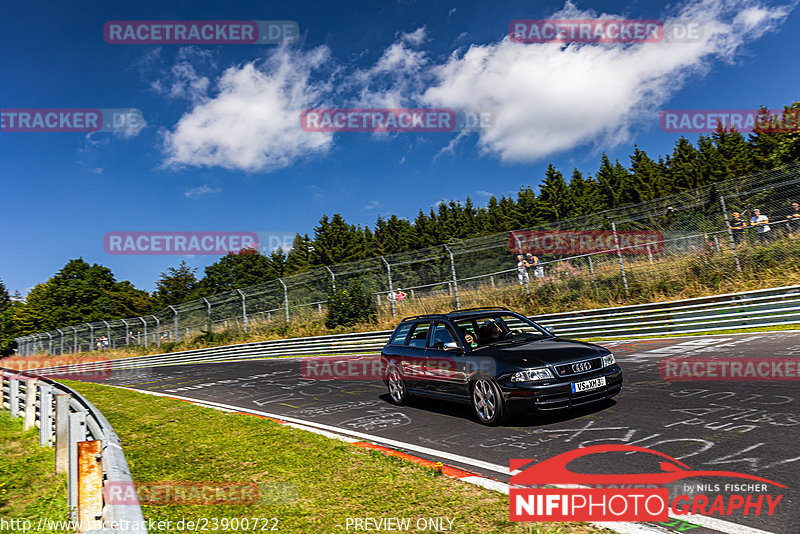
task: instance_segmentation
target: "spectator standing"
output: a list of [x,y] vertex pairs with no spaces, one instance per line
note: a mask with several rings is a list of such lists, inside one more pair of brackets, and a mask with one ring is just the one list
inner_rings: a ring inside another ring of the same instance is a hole
[[766,215],[762,215],[759,209],[753,209],[753,216],[750,220],[751,226],[756,227],[756,231],[759,239],[759,244],[766,244],[770,236],[769,232],[770,232],[769,220]]
[[786,217],[787,220],[788,230],[791,234],[794,234],[800,230],[800,204],[797,202],[792,202],[791,207]]
[[734,242],[737,246],[743,244],[745,234],[745,230],[747,226],[747,222],[742,218],[739,212],[733,212],[732,217],[730,221],[729,226],[732,232]]
[[535,278],[544,278],[544,270],[537,256],[532,255],[534,254],[528,253],[527,256],[527,260],[529,267],[533,267],[534,269],[533,273]]
[[529,278],[528,269],[531,265],[524,258],[522,254],[518,254],[517,257],[517,269],[519,284],[524,285],[529,284]]

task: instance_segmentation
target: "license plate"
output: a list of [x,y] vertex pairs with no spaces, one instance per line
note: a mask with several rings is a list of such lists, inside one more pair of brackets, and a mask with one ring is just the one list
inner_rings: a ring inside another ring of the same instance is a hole
[[597,378],[585,381],[573,383],[571,384],[572,392],[574,393],[578,393],[598,388],[606,385],[606,378],[604,377]]

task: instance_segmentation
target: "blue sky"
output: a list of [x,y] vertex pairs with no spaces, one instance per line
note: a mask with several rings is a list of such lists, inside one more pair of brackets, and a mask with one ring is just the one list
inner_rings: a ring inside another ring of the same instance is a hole
[[[412,218],[442,200],[471,198],[480,205],[491,195],[514,194],[523,184],[537,186],[549,161],[568,175],[573,166],[593,174],[603,150],[627,164],[634,142],[654,156],[670,151],[676,136],[658,130],[659,109],[779,107],[799,99],[800,72],[794,66],[800,53],[796,5],[750,0],[679,2],[665,8],[660,2],[578,2],[466,1],[234,2],[5,2],[0,43],[0,108],[138,108],[148,125],[129,133],[0,133],[0,184],[3,194],[0,276],[11,291],[26,291],[51,276],[73,257],[103,264],[141,289],[152,290],[159,273],[185,259],[200,270],[216,256],[110,256],[103,250],[103,235],[111,231],[234,231],[311,233],[321,214],[342,213],[348,222],[371,226],[379,214]],[[507,41],[508,24],[513,19],[590,18],[599,16],[701,21],[706,31],[699,42],[628,45],[522,45]],[[129,45],[105,43],[102,30],[108,20],[296,20],[302,37],[293,45]],[[318,133],[301,131],[297,114],[309,107],[440,107],[491,112],[495,120],[487,131],[467,133]]]

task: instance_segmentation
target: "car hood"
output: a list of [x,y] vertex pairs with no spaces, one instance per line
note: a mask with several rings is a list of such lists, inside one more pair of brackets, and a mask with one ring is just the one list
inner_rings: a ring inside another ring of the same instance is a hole
[[499,362],[509,366],[517,366],[521,368],[527,368],[548,365],[554,365],[588,359],[608,354],[609,350],[597,345],[555,337],[530,341],[511,345],[489,346],[484,349],[474,351],[474,356],[492,357]]

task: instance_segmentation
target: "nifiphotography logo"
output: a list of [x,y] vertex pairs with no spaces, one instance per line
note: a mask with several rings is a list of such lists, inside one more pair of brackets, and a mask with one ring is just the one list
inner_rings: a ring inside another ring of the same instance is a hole
[[[639,446],[610,444],[580,448],[525,467],[536,460],[516,459],[510,461],[510,471],[523,470],[511,476],[510,503],[510,521],[648,521],[667,522],[670,514],[678,517],[693,514],[708,516],[753,515],[773,515],[777,506],[784,496],[766,493],[769,487],[786,488],[783,484],[762,477],[730,471],[692,470],[689,466],[661,452]],[[573,461],[585,465],[592,455],[607,453],[635,453],[654,455],[659,462],[660,471],[649,473],[578,473],[566,468]],[[662,486],[684,478],[719,477],[748,480],[748,483],[705,484],[685,485],[676,497],[670,498],[669,489]]]

